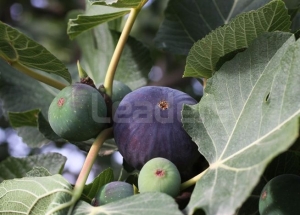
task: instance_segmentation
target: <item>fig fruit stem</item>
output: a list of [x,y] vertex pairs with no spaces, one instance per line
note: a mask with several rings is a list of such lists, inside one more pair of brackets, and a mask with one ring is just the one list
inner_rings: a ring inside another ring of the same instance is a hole
[[[118,41],[117,45],[115,49],[109,65],[107,71],[106,76],[104,82],[104,87],[107,95],[110,97],[112,96],[112,89],[113,81],[116,69],[121,56],[123,50],[125,46],[126,42],[137,16],[141,9],[144,4],[141,4],[140,6],[136,8],[132,8],[128,18],[125,24],[120,37]],[[144,1],[145,4],[148,1]]]
[[205,174],[208,169],[207,169],[203,171],[197,175],[185,182],[181,184],[180,189],[182,191],[186,189],[191,186],[195,185],[198,180]]
[[71,207],[68,214],[71,214],[72,212],[73,207],[78,199],[79,199],[81,195],[85,185],[87,179],[93,165],[98,155],[98,153],[105,140],[106,140],[113,137],[113,132],[112,128],[107,128],[100,132],[100,133],[96,138],[91,147],[88,153],[80,173],[74,186],[72,199],[69,203]]
[[59,90],[61,90],[67,86],[67,85],[58,81],[43,75],[36,72],[21,64],[17,62],[14,62],[10,65],[19,71],[37,80],[55,88]]
[[206,88],[207,79],[205,77],[203,80],[203,88]]
[[105,140],[113,137],[113,132],[112,128],[107,128],[99,133],[92,145],[84,163],[80,173],[74,186],[73,192],[69,192],[72,196],[71,200],[56,207],[46,213],[46,215],[51,215],[56,212],[65,209],[69,207],[68,214],[69,215],[71,215],[76,202],[79,200],[84,188],[87,179],[91,169],[98,155],[98,153]]

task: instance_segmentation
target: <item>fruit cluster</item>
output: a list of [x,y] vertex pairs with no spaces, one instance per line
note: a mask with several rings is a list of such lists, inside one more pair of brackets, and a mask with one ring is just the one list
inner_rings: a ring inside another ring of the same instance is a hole
[[[164,158],[158,158],[152,159],[145,164],[139,173],[138,182],[139,193],[152,192],[160,192],[165,193],[173,197],[175,197],[179,194],[181,181],[180,175],[178,170],[174,164],[168,160]],[[98,191],[91,204],[94,206],[99,206],[119,200],[130,196],[134,195],[134,190],[133,185],[125,182],[119,181],[113,181],[101,187]]]
[[[49,108],[49,122],[53,130],[60,136],[69,141],[84,141],[95,137],[106,127],[113,126],[114,138],[120,152],[127,164],[132,167],[140,171],[138,181],[138,188],[141,193],[154,191],[163,192],[175,198],[180,193],[181,175],[191,167],[200,156],[197,146],[183,128],[181,120],[181,112],[184,104],[188,104],[192,105],[197,103],[192,97],[180,91],[166,87],[148,86],[140,88],[131,92],[129,87],[120,82],[114,81],[113,88],[113,94],[108,105],[107,99],[102,89],[97,89],[93,86],[83,83],[77,83],[63,89],[54,99]],[[102,205],[123,198],[133,195],[133,186],[124,182],[111,182],[101,188],[92,203],[94,205]],[[114,119],[112,124],[109,119]]]
[[[157,87],[149,86],[140,88],[132,92],[126,85],[115,81],[114,84],[113,95],[111,100],[114,116],[113,128],[115,141],[121,154],[127,163],[136,169],[140,170],[145,163],[151,159],[157,157],[162,157],[167,159],[175,164],[179,171],[183,171],[194,163],[200,155],[197,149],[197,146],[183,128],[181,120],[181,111],[184,104],[196,104],[195,100],[183,92],[166,87]],[[48,116],[50,125],[56,134],[69,141],[84,141],[95,137],[106,127],[109,121],[108,108],[105,100],[100,91],[93,87],[82,83],[77,83],[63,89],[54,99],[49,108]]]

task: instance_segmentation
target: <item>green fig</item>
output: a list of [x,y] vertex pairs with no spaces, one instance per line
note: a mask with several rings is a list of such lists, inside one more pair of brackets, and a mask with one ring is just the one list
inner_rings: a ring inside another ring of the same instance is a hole
[[158,157],[159,158],[154,158],[148,161],[142,168],[139,175],[138,182],[139,193],[150,192],[162,192],[167,194],[173,197],[175,197],[179,194],[181,181],[180,174],[176,166],[170,161],[164,158]]
[[124,97],[132,91],[129,87],[122,82],[120,81],[114,80],[113,83],[113,88],[111,100],[112,100],[112,116],[113,116],[118,106]]
[[120,81],[114,80],[113,83],[113,94],[111,99],[112,99],[113,104],[121,101],[128,93],[132,92],[132,90],[126,85],[122,82]]
[[94,206],[98,206],[113,202],[130,196],[134,195],[134,192],[133,185],[130,184],[125,182],[117,181],[113,181],[115,182],[111,182],[101,187],[99,191],[97,193],[91,204]]
[[92,138],[96,136],[104,128],[106,121],[107,109],[106,104],[102,96],[98,90],[88,85],[80,83],[77,83],[66,87],[59,92],[50,105],[48,113],[48,117],[50,125],[56,134],[65,139],[69,141],[84,141]]
[[284,174],[275,177],[268,182],[264,187],[261,193],[259,201],[259,211],[260,215],[300,215],[300,206],[299,202],[300,194],[300,176],[291,174]]

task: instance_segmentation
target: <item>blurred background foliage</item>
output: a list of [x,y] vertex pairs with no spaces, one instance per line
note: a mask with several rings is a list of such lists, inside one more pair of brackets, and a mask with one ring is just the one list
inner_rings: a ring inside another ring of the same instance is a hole
[[[79,48],[75,41],[70,40],[67,34],[68,13],[73,10],[84,9],[86,4],[85,0],[0,0],[0,20],[18,29],[25,34],[48,49],[53,54],[70,68],[74,69],[77,61],[80,57],[81,53]],[[168,1],[153,0],[149,0],[140,13],[132,30],[131,35],[143,43],[150,49],[154,64],[148,75],[148,81],[147,85],[154,85],[167,86],[181,90],[189,94],[199,101],[203,93],[200,81],[192,78],[182,78],[185,64],[185,56],[176,56],[169,53],[165,53],[155,48],[153,40],[158,29],[164,17],[164,10],[167,5]],[[68,158],[63,174],[71,183],[74,183],[85,159],[86,154],[75,146],[71,144],[67,144],[59,145],[55,143],[50,143],[41,148],[36,149],[28,147],[9,125],[1,113],[0,128],[0,162],[9,156],[21,157],[35,154],[51,152],[57,152],[62,154]],[[89,177],[88,182],[105,169],[110,166],[114,169],[116,180],[119,177],[122,164],[122,158],[117,151],[111,155],[107,156],[99,157]]]

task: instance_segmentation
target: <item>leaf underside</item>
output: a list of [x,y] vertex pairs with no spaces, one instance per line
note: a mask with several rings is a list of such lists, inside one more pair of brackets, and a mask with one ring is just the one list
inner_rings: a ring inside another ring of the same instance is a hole
[[192,214],[195,209],[202,208],[208,215],[231,214],[245,201],[258,181],[268,163],[277,155],[290,147],[298,135],[298,117],[300,113],[300,104],[293,101],[300,101],[300,90],[299,86],[300,80],[299,70],[300,64],[298,60],[300,56],[300,41],[295,42],[294,36],[289,33],[276,32],[264,34],[254,41],[246,51],[238,54],[230,61],[225,63],[217,73],[208,80],[204,96],[198,105],[184,107],[183,116],[184,128],[198,145],[200,151],[211,165],[203,174],[202,178],[198,181],[186,210],[187,214]]
[[103,205],[99,207],[94,207],[89,204],[85,202],[81,201],[77,204],[73,212],[74,215],[100,215],[104,214],[115,215],[126,215],[130,214],[135,215],[142,215],[140,214],[147,215],[159,214],[168,215],[182,215],[181,211],[179,211],[178,206],[174,200],[174,199],[169,196],[165,194],[156,192],[146,193],[134,195],[118,201]]
[[61,210],[57,213],[55,213],[57,207],[66,202],[70,201],[72,197],[72,193],[71,186],[61,175],[57,174],[57,175],[42,177],[25,177],[20,179],[6,180],[0,184],[0,214],[8,214],[12,212],[15,214],[56,214],[63,215],[67,214],[67,210],[68,208]]

